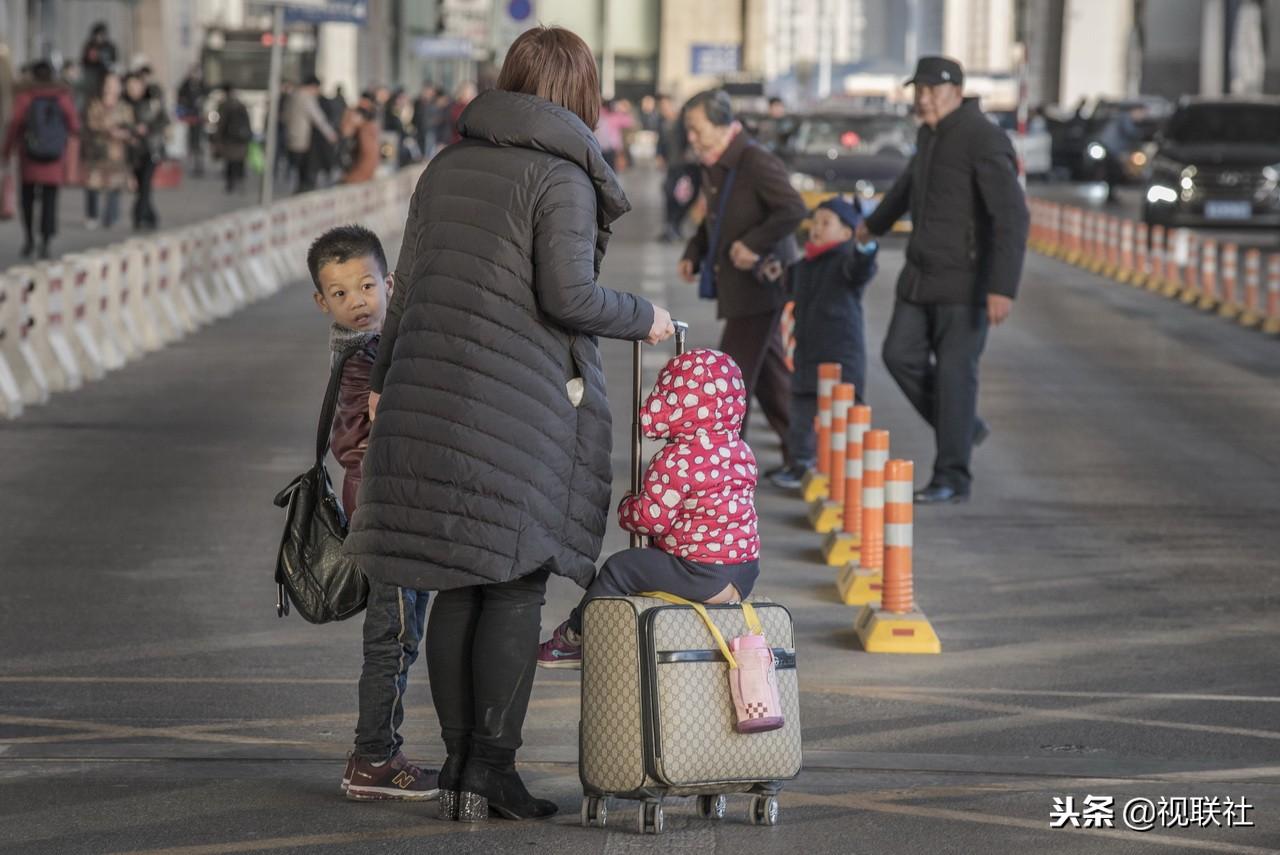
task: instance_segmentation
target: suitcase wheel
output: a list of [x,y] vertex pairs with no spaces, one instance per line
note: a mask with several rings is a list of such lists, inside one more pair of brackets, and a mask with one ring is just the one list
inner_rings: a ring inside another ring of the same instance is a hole
[[644,801],[638,814],[638,829],[640,834],[660,834],[664,828],[664,816],[661,803],[656,801]]
[[699,816],[705,819],[720,820],[726,816],[727,810],[727,799],[724,794],[716,795],[702,795],[697,797],[697,807]]
[[584,828],[593,826],[606,827],[608,811],[606,798],[584,797],[581,809],[581,824]]
[[753,825],[776,826],[778,821],[779,807],[777,799],[772,796],[754,796],[751,800],[749,808],[748,821]]

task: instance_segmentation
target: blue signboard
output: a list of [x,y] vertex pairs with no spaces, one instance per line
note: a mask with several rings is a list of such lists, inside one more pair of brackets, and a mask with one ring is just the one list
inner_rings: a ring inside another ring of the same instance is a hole
[[318,2],[293,5],[285,3],[284,16],[286,23],[303,23],[316,24],[333,22],[363,25],[367,22],[368,0],[320,0]]
[[741,46],[736,44],[692,44],[691,49],[691,73],[696,76],[715,76],[733,73],[740,70]]
[[419,37],[414,40],[412,44],[414,54],[419,58],[434,60],[471,58],[474,52],[473,46],[469,39],[460,37]]

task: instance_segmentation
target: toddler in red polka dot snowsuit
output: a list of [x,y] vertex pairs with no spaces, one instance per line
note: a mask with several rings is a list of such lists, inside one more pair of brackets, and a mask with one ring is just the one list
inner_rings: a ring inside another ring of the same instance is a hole
[[593,597],[661,590],[699,602],[723,602],[749,596],[759,572],[759,540],[754,500],[758,472],[754,455],[740,434],[746,411],[745,388],[739,367],[730,357],[713,349],[697,349],[671,359],[659,374],[655,387],[642,406],[641,423],[646,437],[668,442],[651,460],[639,493],[627,493],[618,509],[621,528],[649,538],[650,548],[630,549],[611,555],[571,616],[540,649],[539,664],[544,667],[581,667],[581,609]]

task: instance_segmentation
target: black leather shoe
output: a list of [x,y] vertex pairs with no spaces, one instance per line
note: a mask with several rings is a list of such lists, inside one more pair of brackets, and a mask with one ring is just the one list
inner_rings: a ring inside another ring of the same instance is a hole
[[513,820],[528,819],[541,819],[554,815],[558,810],[557,805],[550,801],[533,797],[526,789],[513,764],[504,768],[496,768],[475,762],[474,754],[463,771],[459,787],[457,820],[465,822],[479,822],[487,820],[491,811],[504,818]]
[[439,818],[443,820],[451,820],[455,821],[459,819],[459,791],[462,774],[466,763],[469,745],[464,741],[445,740],[448,754],[439,774]]
[[954,504],[966,502],[970,496],[967,492],[962,493],[949,486],[932,484],[914,494],[914,503],[918,505]]
[[981,446],[991,434],[991,430],[989,425],[982,418],[976,419],[972,441],[973,447]]

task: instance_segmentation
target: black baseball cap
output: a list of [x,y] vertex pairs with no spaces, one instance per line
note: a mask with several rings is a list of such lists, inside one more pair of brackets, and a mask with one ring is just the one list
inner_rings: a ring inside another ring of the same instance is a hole
[[940,56],[926,56],[919,59],[913,77],[905,82],[904,86],[919,84],[930,86],[945,84],[963,85],[964,75],[963,69],[959,62],[948,57]]

